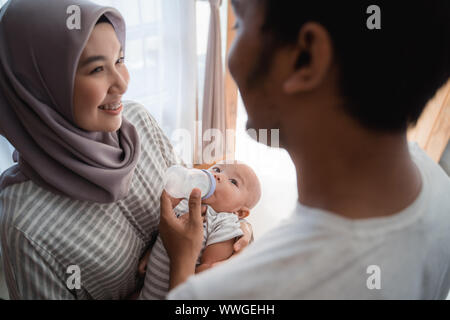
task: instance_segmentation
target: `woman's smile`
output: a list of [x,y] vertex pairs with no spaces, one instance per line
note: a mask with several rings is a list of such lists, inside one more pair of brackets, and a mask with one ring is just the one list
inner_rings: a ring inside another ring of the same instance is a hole
[[100,107],[99,108],[99,109],[108,114],[113,115],[117,115],[121,114],[121,113],[123,109],[123,106],[121,102],[120,105],[120,106],[115,109],[108,109]]
[[123,106],[122,101],[117,101],[119,102],[115,102],[102,105],[99,107],[98,108],[107,114],[112,115],[120,115],[123,110]]
[[117,102],[110,103],[102,105],[99,108],[103,110],[116,110],[123,105],[121,101],[117,101]]

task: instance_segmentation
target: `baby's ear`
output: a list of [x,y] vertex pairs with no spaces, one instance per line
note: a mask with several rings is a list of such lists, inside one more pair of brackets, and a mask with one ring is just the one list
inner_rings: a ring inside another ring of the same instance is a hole
[[250,211],[247,207],[243,207],[236,212],[239,218],[242,219],[246,218],[250,213]]

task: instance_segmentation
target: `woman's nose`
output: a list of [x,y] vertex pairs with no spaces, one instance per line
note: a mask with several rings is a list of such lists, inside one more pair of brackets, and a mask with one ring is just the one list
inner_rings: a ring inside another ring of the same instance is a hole
[[124,94],[127,90],[128,84],[128,80],[127,75],[124,75],[119,72],[116,71],[114,75],[113,74],[114,78],[110,88],[110,92],[113,93]]

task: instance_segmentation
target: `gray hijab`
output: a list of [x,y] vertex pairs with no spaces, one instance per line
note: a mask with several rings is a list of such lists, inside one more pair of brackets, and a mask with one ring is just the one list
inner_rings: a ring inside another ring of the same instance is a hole
[[[98,19],[104,14],[112,23],[123,48],[125,48],[125,23],[119,12],[112,8],[101,6],[85,0],[10,0],[0,10],[0,134],[6,137],[15,148],[13,159],[18,163],[6,170],[0,178],[0,190],[17,183],[31,180],[40,186],[57,194],[68,196],[74,199],[105,203],[113,202],[123,198],[127,195],[140,152],[139,136],[134,126],[123,117],[121,129],[115,132],[88,132],[75,125],[72,104],[75,74],[80,56]],[[81,10],[81,29],[68,30],[66,22],[71,15],[67,13],[67,8],[72,5],[77,5]]]

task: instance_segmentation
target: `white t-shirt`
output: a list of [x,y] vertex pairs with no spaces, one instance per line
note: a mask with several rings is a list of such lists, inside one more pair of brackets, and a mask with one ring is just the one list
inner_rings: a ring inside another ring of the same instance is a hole
[[168,299],[445,299],[450,289],[450,180],[446,173],[415,144],[411,144],[410,152],[421,173],[423,183],[421,193],[408,208],[392,216],[359,220],[347,219],[323,210],[299,205],[289,218],[249,246],[243,253],[232,258],[228,262],[192,277],[169,293]]

